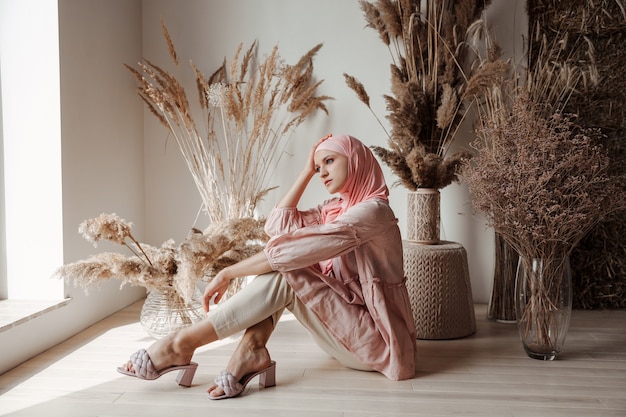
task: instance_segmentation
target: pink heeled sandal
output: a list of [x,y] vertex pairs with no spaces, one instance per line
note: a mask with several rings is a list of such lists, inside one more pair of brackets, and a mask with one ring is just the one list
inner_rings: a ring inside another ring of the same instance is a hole
[[272,387],[276,385],[275,371],[276,371],[276,361],[271,361],[270,365],[266,368],[262,370],[244,375],[239,381],[229,372],[225,370],[222,370],[215,380],[216,385],[224,391],[224,394],[220,396],[212,396],[209,391],[209,398],[213,400],[217,400],[236,397],[242,393],[247,385],[254,377],[259,376],[259,385],[266,388]]
[[129,371],[122,367],[118,367],[117,371],[122,374],[145,380],[154,380],[171,371],[179,371],[176,381],[180,386],[190,387],[194,376],[198,366],[198,364],[194,362],[184,365],[171,366],[158,371],[156,370],[152,361],[148,353],[145,349],[140,349],[140,350],[132,354],[130,358],[130,362],[133,367],[133,371]]

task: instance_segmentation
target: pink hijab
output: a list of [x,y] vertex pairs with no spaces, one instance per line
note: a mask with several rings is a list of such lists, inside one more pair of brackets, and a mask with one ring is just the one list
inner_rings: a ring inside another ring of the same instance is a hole
[[348,178],[343,188],[340,192],[340,200],[325,205],[322,211],[322,219],[324,223],[332,222],[336,217],[358,203],[372,199],[377,198],[387,201],[389,193],[380,165],[369,148],[357,139],[348,135],[330,136],[317,147],[316,151],[327,150],[341,154],[348,157]]

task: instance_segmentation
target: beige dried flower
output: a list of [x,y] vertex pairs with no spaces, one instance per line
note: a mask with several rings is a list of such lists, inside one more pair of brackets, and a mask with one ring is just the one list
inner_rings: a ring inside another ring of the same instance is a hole
[[562,258],[567,256],[585,234],[608,214],[626,207],[626,194],[623,187],[624,178],[611,177],[607,170],[609,161],[605,149],[594,144],[601,133],[597,130],[579,128],[574,116],[557,113],[550,115],[545,106],[534,102],[523,92],[513,98],[512,108],[499,108],[500,116],[485,121],[479,131],[480,140],[475,143],[478,153],[471,164],[467,164],[464,174],[470,190],[474,207],[485,215],[492,226],[523,258]]
[[357,95],[358,98],[370,109],[370,98],[366,90],[361,82],[360,82],[354,77],[344,73],[344,77],[347,84]]
[[379,9],[372,4],[366,2],[362,2],[361,7],[364,13],[366,20],[368,23],[368,27],[375,29],[378,32],[381,39],[385,45],[390,46],[390,39],[388,31]]
[[[264,219],[242,218],[213,224],[203,232],[193,228],[186,239],[178,246],[173,240],[167,240],[159,248],[137,242],[132,238],[136,246],[142,248],[142,256],[133,251],[133,255],[129,256],[116,253],[101,253],[79,261],[65,265],[55,271],[54,276],[84,288],[86,293],[91,286],[110,279],[119,279],[122,285],[144,286],[148,291],[175,289],[186,302],[191,301],[198,281],[203,281],[225,267],[240,261],[260,251],[268,238],[264,231]],[[95,219],[89,219],[81,224],[81,233],[86,240],[114,238],[118,240],[121,235],[131,239],[130,225],[114,214],[103,214]],[[230,294],[235,292],[241,286],[241,281],[234,281]],[[150,258],[151,264],[144,260]],[[108,233],[98,233],[104,230]]]
[[[186,91],[174,75],[147,60],[138,64],[138,69],[126,65],[137,80],[139,94],[151,112],[173,135],[196,185],[203,203],[203,208],[212,223],[218,223],[229,219],[251,217],[259,201],[272,189],[268,183],[284,152],[291,132],[318,109],[327,113],[325,102],[332,97],[316,95],[322,80],[316,81],[313,75],[313,59],[323,45],[317,45],[304,54],[295,65],[284,64],[276,47],[262,60],[257,59],[258,44],[254,42],[246,49],[240,44],[229,64],[227,60],[207,79],[195,65],[190,63],[195,75],[195,84],[204,130],[199,130],[194,120],[194,112],[188,100]],[[162,22],[163,32],[172,61],[177,65],[178,59],[171,36]]]
[[83,221],[79,226],[79,232],[86,240],[90,242],[96,247],[99,240],[107,240],[121,245],[125,245],[125,240],[131,236],[132,223],[128,223],[114,213],[111,214],[103,213],[100,216]]
[[[103,213],[97,217],[83,221],[79,226],[79,233],[96,247],[97,242],[104,239],[127,247],[137,258],[151,265],[151,260],[144,250],[142,246],[134,237],[131,232],[132,224],[122,219],[114,213],[111,214]],[[128,245],[127,238],[134,246]]]
[[436,117],[437,127],[442,130],[445,130],[452,126],[458,114],[459,99],[455,91],[450,85],[450,84],[443,84],[441,104],[437,110]]

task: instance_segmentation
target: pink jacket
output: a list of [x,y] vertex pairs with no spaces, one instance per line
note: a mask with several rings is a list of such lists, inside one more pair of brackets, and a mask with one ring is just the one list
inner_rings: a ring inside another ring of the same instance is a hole
[[[295,208],[274,208],[267,218],[265,229],[271,238],[264,251],[274,270],[281,272],[298,296],[319,318],[336,338],[361,361],[393,380],[411,379],[415,373],[415,360],[416,334],[403,271],[403,255],[401,238],[394,213],[385,200],[373,199],[356,204],[329,224],[321,224],[321,206],[303,212]],[[319,262],[333,258],[333,273],[329,276],[322,275]]]

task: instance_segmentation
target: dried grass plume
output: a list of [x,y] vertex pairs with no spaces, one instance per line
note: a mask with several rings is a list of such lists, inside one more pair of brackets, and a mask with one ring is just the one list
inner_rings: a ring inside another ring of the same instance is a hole
[[[457,180],[459,171],[463,162],[471,157],[470,152],[464,151],[449,155],[450,146],[466,113],[465,92],[468,77],[463,67],[468,48],[465,37],[490,1],[478,0],[464,0],[453,2],[438,0],[378,0],[373,2],[359,1],[368,26],[378,32],[381,39],[388,48],[391,56],[391,94],[384,95],[388,111],[387,118],[391,126],[390,133],[382,126],[388,138],[389,147],[372,147],[373,150],[398,177],[401,184],[410,190],[421,188],[442,188]],[[371,107],[369,97],[365,88],[355,77],[344,73],[346,83],[382,124]]]
[[[201,115],[197,122],[185,88],[175,76],[162,67],[147,60],[141,61],[136,67],[125,65],[138,81],[138,94],[158,121],[172,133],[200,194],[204,210],[212,222],[216,223],[237,218],[252,217],[257,204],[272,189],[269,182],[284,153],[290,135],[301,123],[318,110],[328,113],[325,102],[332,97],[316,94],[323,80],[316,80],[313,74],[313,59],[323,45],[317,45],[304,54],[294,66],[283,62],[276,46],[262,60],[258,59],[258,44],[254,42],[246,49],[240,44],[229,64],[225,58],[224,63],[207,78],[196,65],[190,63],[195,75],[196,93]],[[162,30],[172,62],[178,67],[178,57],[171,37],[162,21]]]
[[197,283],[206,280],[219,270],[242,260],[260,251],[267,240],[267,236],[263,230],[264,221],[249,218],[237,219],[214,224],[202,231],[193,228],[183,242],[177,246],[173,240],[169,240],[157,247],[138,242],[132,235],[131,230],[132,225],[114,214],[103,213],[98,217],[84,221],[79,229],[84,238],[90,242],[105,240],[125,246],[132,251],[131,255],[107,252],[94,255],[86,259],[62,266],[55,272],[54,276],[73,283],[87,291],[101,282],[112,279],[119,279],[122,285],[142,286],[149,291],[174,289],[185,301],[190,302]]

